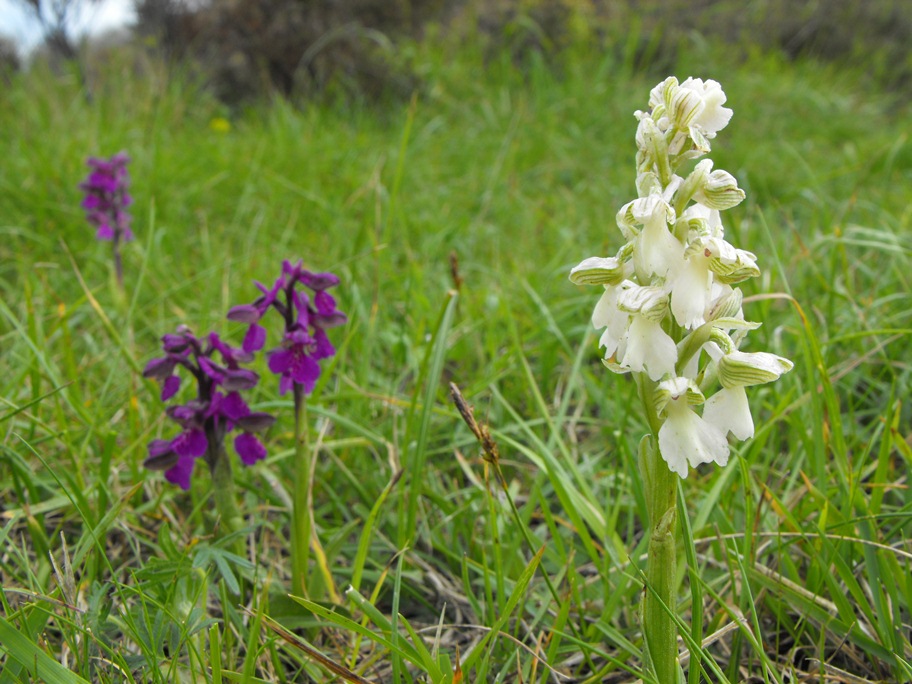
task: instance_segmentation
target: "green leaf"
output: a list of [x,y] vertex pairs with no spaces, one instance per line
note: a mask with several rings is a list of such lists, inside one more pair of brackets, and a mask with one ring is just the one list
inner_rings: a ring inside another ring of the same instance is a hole
[[10,623],[4,617],[0,616],[0,648],[27,670],[32,681],[39,681],[45,684],[74,684],[81,683],[88,684],[87,680],[72,672],[51,657],[28,638],[23,635]]

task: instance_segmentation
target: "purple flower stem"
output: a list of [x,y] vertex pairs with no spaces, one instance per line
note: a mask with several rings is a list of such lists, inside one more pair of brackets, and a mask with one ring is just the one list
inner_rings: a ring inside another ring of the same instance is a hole
[[119,247],[119,235],[115,233],[115,236],[112,242],[113,255],[117,284],[122,292],[124,289],[123,270],[122,259]]
[[[244,521],[238,509],[232,471],[231,464],[224,446],[224,437],[220,438],[216,435],[216,429],[210,426],[206,426],[206,434],[209,446],[204,457],[209,466],[212,479],[212,489],[222,535],[229,535],[238,531],[244,527]],[[238,535],[232,546],[232,551],[241,557],[245,557],[243,539]]]
[[313,460],[309,440],[309,432],[307,419],[306,398],[303,385],[294,382],[293,391],[295,418],[295,451],[293,505],[291,526],[292,574],[292,589],[294,594],[308,598],[308,570],[310,550],[310,542],[313,532],[313,502],[312,498]]

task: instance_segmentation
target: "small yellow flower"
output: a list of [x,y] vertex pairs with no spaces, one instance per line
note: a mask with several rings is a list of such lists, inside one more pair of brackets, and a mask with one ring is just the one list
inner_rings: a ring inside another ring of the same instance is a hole
[[209,124],[210,129],[215,132],[224,134],[230,132],[231,128],[231,124],[230,121],[223,117],[214,117]]

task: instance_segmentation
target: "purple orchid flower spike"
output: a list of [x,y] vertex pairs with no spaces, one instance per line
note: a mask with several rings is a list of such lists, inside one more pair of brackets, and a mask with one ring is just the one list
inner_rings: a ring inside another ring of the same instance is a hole
[[246,351],[257,351],[265,346],[266,332],[259,322],[269,308],[274,308],[282,317],[285,324],[282,343],[267,353],[269,370],[280,376],[279,389],[281,395],[298,386],[305,395],[312,392],[320,375],[319,361],[333,356],[336,352],[324,330],[346,324],[347,316],[337,309],[335,299],[326,291],[340,283],[338,276],[329,272],[314,273],[304,268],[302,260],[294,263],[285,259],[280,276],[271,288],[255,283],[263,294],[251,304],[235,306],[228,313],[229,320],[249,324],[242,348]]
[[89,174],[78,187],[86,193],[82,205],[89,223],[96,227],[96,239],[113,242],[113,246],[118,283],[122,286],[123,280],[122,268],[119,249],[120,243],[134,240],[134,235],[130,227],[132,217],[125,209],[134,201],[127,190],[130,183],[129,174],[126,167],[130,160],[129,156],[124,152],[120,152],[108,159],[89,157],[86,163],[91,169]]
[[145,466],[153,470],[164,470],[166,480],[188,490],[196,459],[203,456],[214,473],[220,459],[225,459],[224,439],[230,431],[241,431],[234,441],[235,449],[244,464],[248,466],[266,457],[266,449],[256,434],[270,427],[275,419],[270,414],[252,411],[239,392],[255,387],[260,377],[254,372],[239,365],[253,360],[251,352],[229,346],[214,333],[199,339],[187,327],[181,326],[176,333],[163,336],[162,343],[165,356],[150,360],[142,375],[162,382],[162,401],[172,399],[181,387],[181,379],[177,372],[182,367],[196,382],[198,395],[186,403],[170,406],[165,413],[182,427],[182,432],[170,440],[155,440],[149,444]]
[[[321,374],[320,361],[335,355],[336,351],[325,331],[346,323],[347,316],[337,309],[336,302],[328,290],[341,282],[333,273],[314,273],[304,268],[302,260],[294,263],[285,259],[280,275],[271,288],[255,283],[262,294],[253,303],[233,307],[227,315],[230,320],[248,324],[242,349],[249,352],[260,350],[265,346],[266,332],[260,323],[267,310],[273,309],[281,315],[284,325],[281,344],[267,352],[268,368],[279,377],[279,392],[283,395],[292,390],[295,423],[294,442],[293,508],[289,541],[292,559],[292,591],[299,595],[308,595],[306,578],[309,573],[309,556],[311,545],[320,546],[314,521],[313,501],[314,453],[309,447],[306,411],[306,396],[312,393]],[[248,439],[241,434],[236,441],[236,449],[255,458],[258,452],[255,444],[247,444]],[[333,579],[327,571],[322,582],[333,596]],[[241,420],[256,419],[251,416]]]

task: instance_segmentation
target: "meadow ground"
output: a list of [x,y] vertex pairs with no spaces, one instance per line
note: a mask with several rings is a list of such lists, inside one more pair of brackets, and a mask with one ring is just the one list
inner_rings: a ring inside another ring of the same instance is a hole
[[[568,281],[567,274],[584,256],[613,254],[621,244],[614,214],[634,196],[634,109],[644,109],[650,88],[667,75],[610,55],[577,55],[554,66],[532,57],[524,66],[465,47],[457,51],[418,46],[423,84],[410,103],[290,105],[281,101],[231,113],[182,78],[134,77],[126,66],[103,75],[88,103],[74,79],[17,75],[0,96],[0,426],[1,681],[330,681],[332,676],[296,639],[370,681],[634,682],[640,675],[644,497],[636,469],[636,445],[645,428],[632,382],[603,368],[589,320],[597,295]],[[679,56],[673,73],[719,80],[736,114],[714,143],[713,161],[736,176],[748,199],[726,214],[731,242],[758,255],[763,276],[744,285],[746,316],[764,323],[747,345],[794,359],[795,371],[750,393],[759,433],[736,448],[727,468],[701,467],[682,482],[681,648],[705,644],[684,662],[690,682],[907,681],[912,677],[912,521],[910,425],[912,153],[908,99],[884,92],[857,71],[758,55],[744,62],[697,48]],[[241,558],[214,532],[209,477],[200,466],[187,494],[142,467],[148,441],[173,434],[156,385],[140,376],[144,364],[160,353],[159,338],[182,324],[240,343],[244,326],[225,320],[227,309],[257,296],[254,281],[272,282],[286,257],[341,275],[336,297],[350,322],[333,336],[338,350],[308,404],[318,454],[313,507],[333,587],[317,568],[309,579],[310,609],[285,599],[290,569],[287,539],[294,431],[291,403],[261,359],[252,404],[279,416],[266,438],[267,460],[234,472],[247,525]],[[130,152],[136,241],[125,246],[125,296],[115,287],[108,243],[96,243],[79,205],[85,157]],[[499,464],[487,461],[450,400],[449,382],[456,383],[499,445]]]

